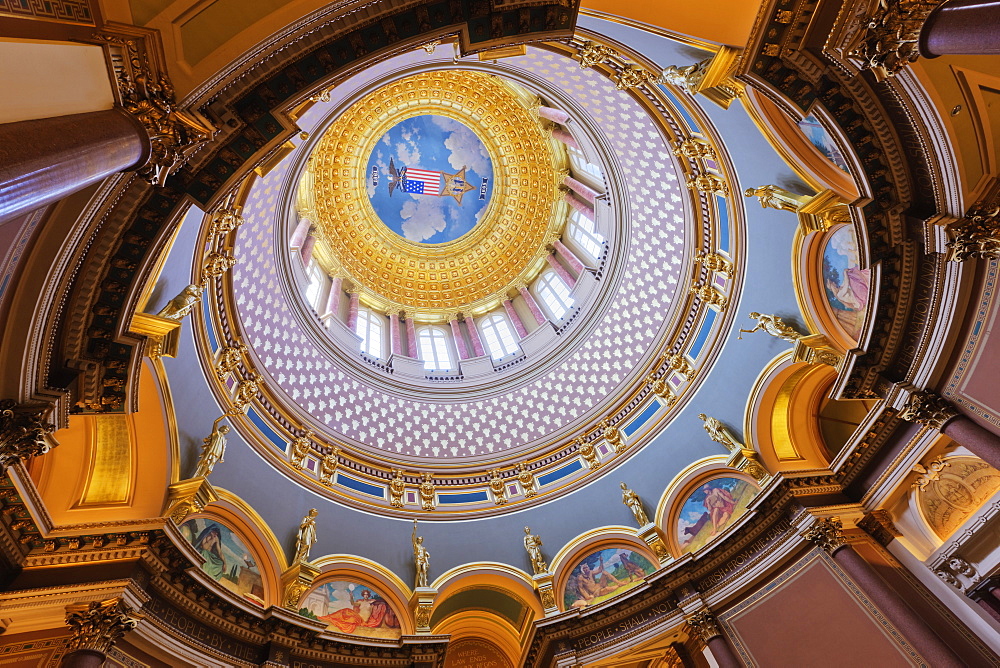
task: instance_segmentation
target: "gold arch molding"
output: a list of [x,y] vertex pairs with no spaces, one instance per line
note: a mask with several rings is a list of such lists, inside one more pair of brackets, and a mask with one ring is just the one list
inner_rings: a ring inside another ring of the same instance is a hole
[[[429,315],[453,310],[479,311],[498,302],[501,294],[540,269],[549,238],[561,232],[565,216],[560,216],[558,157],[552,141],[532,108],[531,99],[497,77],[472,71],[439,71],[414,75],[387,85],[359,100],[331,125],[318,144],[309,164],[311,182],[305,214],[315,222],[321,246],[330,252],[335,266],[361,287],[372,301]],[[367,159],[384,133],[403,120],[426,113],[444,116],[468,125],[483,141],[494,165],[493,195],[480,223],[464,236],[448,243],[431,245],[411,242],[395,234],[381,222],[369,201],[365,189]]]

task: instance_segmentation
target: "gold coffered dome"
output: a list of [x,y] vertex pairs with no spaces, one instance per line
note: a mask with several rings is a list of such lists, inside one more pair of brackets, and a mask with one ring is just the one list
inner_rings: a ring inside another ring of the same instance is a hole
[[495,307],[510,286],[533,278],[543,266],[547,241],[564,227],[566,210],[557,190],[566,152],[559,152],[532,108],[535,99],[516,86],[491,75],[466,71],[438,71],[411,76],[384,86],[351,106],[328,128],[316,147],[302,191],[306,211],[317,225],[321,256],[329,260],[329,270],[340,270],[361,287],[364,299],[376,307],[401,307],[430,319],[452,310],[479,312]]

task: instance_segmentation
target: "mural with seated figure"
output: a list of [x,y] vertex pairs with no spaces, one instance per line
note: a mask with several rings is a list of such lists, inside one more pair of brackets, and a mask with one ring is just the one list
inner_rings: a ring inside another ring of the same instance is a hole
[[758,491],[754,485],[742,479],[731,477],[720,477],[708,481],[694,489],[681,504],[677,525],[677,539],[680,549],[684,552],[693,552],[708,544],[727,529],[746,512],[749,503]]
[[861,268],[856,237],[852,228],[847,224],[833,230],[827,238],[823,253],[822,278],[825,291],[827,304],[833,316],[851,338],[857,341],[862,332],[869,295],[870,270]]
[[642,582],[645,578],[656,570],[649,560],[641,554],[632,550],[619,548],[609,548],[592,552],[578,562],[569,575],[564,590],[564,609],[580,608],[599,603]]
[[264,606],[264,595],[263,582],[257,561],[250,550],[236,533],[223,524],[211,518],[200,517],[187,520],[181,525],[180,530],[182,534],[205,560],[200,569],[223,586],[239,596],[260,606]]
[[339,580],[323,583],[302,599],[299,613],[327,624],[328,630],[341,633],[371,638],[394,639],[401,637],[401,629],[398,616],[384,597],[377,590],[356,582]]

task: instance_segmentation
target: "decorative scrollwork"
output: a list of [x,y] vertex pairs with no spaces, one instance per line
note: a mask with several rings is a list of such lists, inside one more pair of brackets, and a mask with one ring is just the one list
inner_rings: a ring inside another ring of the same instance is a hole
[[655,77],[641,66],[636,64],[627,64],[621,71],[615,79],[616,89],[623,90],[637,87],[655,79]]
[[595,65],[604,63],[618,54],[615,50],[605,45],[597,44],[591,41],[584,41],[577,53],[579,59],[581,68],[593,67]]

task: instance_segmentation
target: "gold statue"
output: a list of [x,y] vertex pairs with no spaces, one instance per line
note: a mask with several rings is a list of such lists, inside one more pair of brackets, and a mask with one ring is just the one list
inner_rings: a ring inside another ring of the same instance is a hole
[[619,429],[611,425],[609,419],[604,419],[599,426],[602,431],[602,436],[614,449],[617,453],[621,453],[626,449],[626,445]]
[[239,412],[245,412],[259,391],[259,377],[254,371],[248,373],[246,378],[237,385],[236,391],[233,400],[235,410]]
[[240,343],[235,346],[228,346],[223,348],[215,368],[216,374],[221,382],[225,382],[226,376],[237,369],[242,358],[242,355],[247,352],[246,344]]
[[435,486],[433,482],[433,475],[430,473],[423,473],[423,480],[419,486],[419,492],[422,509],[426,511],[433,511],[436,505],[435,494]]
[[498,469],[495,469],[490,472],[491,478],[489,483],[490,489],[494,497],[495,505],[503,505],[507,503],[506,487]]
[[212,434],[203,440],[202,451],[198,461],[194,477],[206,477],[210,474],[217,463],[222,462],[227,442],[226,434],[231,430],[229,425],[219,425],[219,422],[227,416],[223,415],[214,422]]
[[596,450],[592,444],[584,441],[582,437],[578,437],[575,441],[578,451],[583,458],[587,465],[591,470],[595,470],[601,466],[601,463],[598,458]]
[[708,271],[714,271],[724,276],[731,278],[733,266],[731,262],[717,253],[702,251],[694,258],[694,262],[699,263]]
[[390,506],[394,508],[403,508],[404,504],[403,499],[405,488],[405,482],[402,477],[402,471],[397,469],[392,470],[393,477],[389,483],[390,501]]
[[[754,328],[750,329],[740,329],[740,333],[752,333],[761,330],[770,335],[787,341],[794,342],[806,336],[798,332],[791,326],[783,322],[782,318],[774,315],[761,314],[757,312],[750,312],[749,317],[758,321]],[[742,339],[742,335],[737,338]]]
[[747,197],[757,196],[763,209],[764,208],[770,208],[795,212],[804,204],[808,201],[808,197],[799,196],[789,191],[774,185],[766,185],[755,188],[747,188],[743,194]]
[[294,438],[290,445],[290,460],[293,467],[300,470],[303,468],[305,459],[311,451],[312,447],[312,441],[314,434],[310,429],[304,435]]
[[332,486],[334,483],[334,477],[338,467],[340,448],[334,446],[330,453],[326,454],[321,461],[319,478],[321,483]]
[[411,540],[412,544],[416,569],[416,588],[425,588],[429,587],[428,580],[429,567],[430,559],[429,552],[423,544],[423,537],[417,536],[417,520],[413,521],[413,531]]
[[206,258],[203,272],[206,280],[212,278],[217,278],[221,276],[230,269],[237,263],[237,259],[233,256],[217,252],[212,252]]
[[656,80],[656,83],[669,83],[687,92],[692,94],[696,93],[704,77],[711,59],[706,59],[693,64],[682,67],[671,65],[664,69]]
[[723,196],[728,195],[729,191],[727,183],[721,177],[711,174],[700,174],[690,178],[686,184],[689,189],[710,194],[717,194]]
[[692,159],[700,158],[705,159],[716,159],[716,153],[709,143],[701,139],[692,137],[678,143],[672,152],[677,157],[683,156]]
[[534,476],[526,469],[526,465],[522,462],[517,465],[517,476],[518,480],[521,484],[525,498],[530,498],[536,496],[538,493]]
[[622,501],[632,512],[636,520],[640,527],[650,524],[648,518],[643,508],[640,497],[623,482],[620,485],[623,492]]
[[698,416],[704,423],[704,428],[712,440],[721,444],[731,451],[741,450],[743,446],[719,420],[702,413]]
[[527,551],[535,574],[543,574],[549,571],[541,551],[542,542],[539,536],[532,535],[529,527],[525,527],[524,547]]
[[317,509],[314,508],[303,518],[298,531],[296,542],[296,552],[291,564],[305,563],[308,561],[309,553],[317,539],[316,524]]
[[203,289],[202,285],[191,284],[184,288],[182,292],[169,301],[161,310],[157,315],[163,318],[174,320],[181,320],[185,317],[190,314],[196,304],[200,302]]

